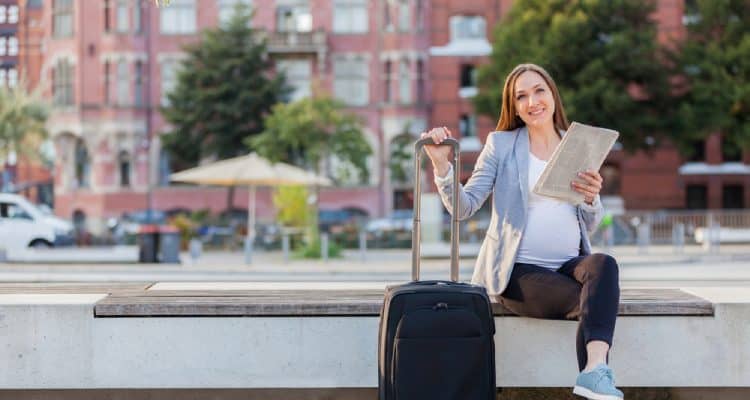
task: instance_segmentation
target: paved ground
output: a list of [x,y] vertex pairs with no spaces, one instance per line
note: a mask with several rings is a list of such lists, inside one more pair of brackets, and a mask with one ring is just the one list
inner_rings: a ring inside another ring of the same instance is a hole
[[[256,252],[252,265],[245,265],[242,252],[208,252],[197,260],[191,260],[186,253],[182,255],[183,263],[179,264],[0,264],[0,281],[11,282],[133,281],[331,281],[396,282],[411,279],[411,252],[407,250],[369,250],[364,258],[358,251],[346,251],[343,258],[326,261],[293,259],[286,262],[281,252]],[[623,286],[747,286],[750,282],[750,246],[723,246],[718,253],[710,253],[698,246],[688,247],[678,254],[671,246],[651,246],[646,253],[635,247],[615,247],[608,252],[615,256],[620,264]],[[422,279],[445,279],[448,275],[449,260],[445,259],[427,259],[421,261]],[[475,258],[461,258],[460,263],[460,278],[469,281]]]

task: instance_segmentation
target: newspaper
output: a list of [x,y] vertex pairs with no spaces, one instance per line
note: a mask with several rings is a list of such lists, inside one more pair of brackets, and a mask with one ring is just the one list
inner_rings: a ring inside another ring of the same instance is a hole
[[552,155],[535,186],[533,192],[537,194],[557,198],[577,205],[584,201],[584,195],[573,190],[571,183],[574,179],[581,181],[577,176],[578,172],[589,170],[599,170],[603,162],[619,135],[618,131],[595,127],[579,123],[573,122]]

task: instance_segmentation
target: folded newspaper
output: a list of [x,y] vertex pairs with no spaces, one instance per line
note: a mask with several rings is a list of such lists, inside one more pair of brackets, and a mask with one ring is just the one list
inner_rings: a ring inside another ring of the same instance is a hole
[[552,155],[535,186],[533,192],[537,194],[556,198],[580,205],[584,200],[584,195],[573,190],[571,183],[574,179],[580,181],[581,179],[577,177],[577,173],[589,170],[594,170],[598,171],[619,135],[617,131],[587,125],[573,122],[570,126]]

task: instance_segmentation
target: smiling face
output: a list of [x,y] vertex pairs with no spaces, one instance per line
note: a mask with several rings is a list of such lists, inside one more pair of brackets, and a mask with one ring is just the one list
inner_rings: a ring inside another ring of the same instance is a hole
[[500,117],[496,129],[498,131],[510,131],[526,125],[547,128],[550,121],[556,131],[566,130],[569,125],[558,89],[554,81],[546,70],[535,64],[518,64],[508,75],[503,87]]
[[541,75],[533,71],[525,71],[516,78],[514,93],[514,104],[516,113],[528,126],[543,127],[547,125],[552,126],[555,109],[555,100],[551,89]]

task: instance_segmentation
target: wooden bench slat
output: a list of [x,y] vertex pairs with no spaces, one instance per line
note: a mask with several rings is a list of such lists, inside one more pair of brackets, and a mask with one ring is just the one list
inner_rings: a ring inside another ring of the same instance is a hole
[[[130,291],[113,294],[98,302],[95,307],[95,316],[100,317],[187,316],[310,316],[330,315],[375,316],[379,315],[383,299],[383,290],[227,290],[177,291],[148,290],[144,291]],[[710,302],[677,289],[622,289],[619,315],[708,316],[713,315],[713,306]],[[493,313],[498,316],[514,315],[498,303],[493,302]]]

